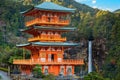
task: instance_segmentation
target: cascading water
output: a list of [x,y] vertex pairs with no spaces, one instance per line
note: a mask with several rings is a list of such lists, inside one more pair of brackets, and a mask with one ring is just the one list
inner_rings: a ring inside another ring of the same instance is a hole
[[88,73],[92,72],[92,41],[89,41],[88,44]]

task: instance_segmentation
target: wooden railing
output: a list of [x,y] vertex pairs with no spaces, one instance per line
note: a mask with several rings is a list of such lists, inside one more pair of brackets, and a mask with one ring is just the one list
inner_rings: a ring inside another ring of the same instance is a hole
[[47,61],[43,62],[38,59],[20,59],[22,60],[18,59],[14,59],[13,62],[13,64],[17,64],[26,65],[32,65],[36,64],[45,65],[51,65],[49,64],[58,65],[62,65],[60,64],[65,65],[83,65],[84,63],[83,59],[76,60],[74,59],[67,59],[69,60],[65,59],[67,60],[62,60],[61,62],[53,61]]
[[48,41],[52,42],[50,41],[57,42],[62,42],[66,41],[66,38],[60,38],[62,37],[58,38],[46,38],[45,36],[43,37],[37,37],[29,38],[28,41],[45,41],[50,42]]
[[38,25],[60,25],[65,26],[69,25],[70,21],[69,23],[69,20],[63,20],[53,21],[49,21],[37,18],[36,19],[25,22],[25,24],[27,27],[30,26],[37,24]]
[[28,41],[39,41],[40,39],[40,37],[31,37],[33,38],[29,38]]
[[56,53],[62,54],[63,52],[64,51],[60,51],[54,50],[56,51],[48,50],[42,51],[41,49],[40,53],[53,54],[58,54]]

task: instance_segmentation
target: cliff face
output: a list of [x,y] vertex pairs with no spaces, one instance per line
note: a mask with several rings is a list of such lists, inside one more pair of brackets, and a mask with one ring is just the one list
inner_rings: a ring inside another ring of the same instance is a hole
[[[93,61],[93,65],[95,69],[93,69],[97,71],[97,72],[101,71],[102,67],[105,62],[105,59],[108,53],[108,51],[106,50],[108,50],[106,46],[106,40],[103,38],[97,38],[93,40],[92,45],[92,53]],[[74,48],[69,48],[69,49],[65,51],[65,58],[70,58],[74,59],[78,58],[76,59],[81,59],[81,58],[85,60],[85,63],[87,67],[88,61],[88,40],[83,38],[84,39],[81,39],[79,43],[80,43],[80,46],[78,46]]]

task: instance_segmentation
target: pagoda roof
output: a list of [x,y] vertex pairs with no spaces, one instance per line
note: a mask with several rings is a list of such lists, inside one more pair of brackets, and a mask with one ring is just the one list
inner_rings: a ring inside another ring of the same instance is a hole
[[69,46],[67,47],[71,46],[69,47],[74,46],[78,46],[79,44],[78,43],[74,43],[64,42],[30,42],[32,43],[23,44],[15,45],[18,47],[23,47],[32,45],[35,46],[64,46],[66,47]]
[[20,30],[23,32],[27,32],[31,34],[31,31],[36,31],[37,29],[42,30],[51,30],[58,31],[62,30],[63,32],[68,31],[75,31],[77,29],[74,27],[51,27],[39,26],[35,26],[31,28],[24,29]]
[[35,9],[36,11],[36,9],[39,10],[54,11],[61,12],[69,12],[73,13],[75,10],[76,9],[67,8],[57,4],[50,2],[44,2],[40,4],[36,6],[35,6],[31,9],[27,10],[23,12],[20,12],[23,14]]
[[52,29],[57,30],[68,30],[73,31],[77,28],[73,27],[51,27],[39,26],[34,26],[34,28],[39,29],[43,29],[52,30],[50,29],[54,30]]

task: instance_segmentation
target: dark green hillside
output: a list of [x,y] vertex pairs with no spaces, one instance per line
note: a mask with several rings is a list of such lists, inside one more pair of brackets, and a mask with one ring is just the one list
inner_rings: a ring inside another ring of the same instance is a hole
[[116,10],[115,9],[114,13],[120,13],[120,9]]

